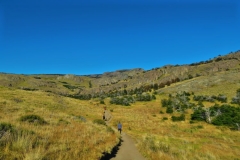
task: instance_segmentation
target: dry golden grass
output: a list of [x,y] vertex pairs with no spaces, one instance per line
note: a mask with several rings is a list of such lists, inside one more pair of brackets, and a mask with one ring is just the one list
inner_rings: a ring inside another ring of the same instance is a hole
[[[98,125],[91,122],[95,119],[101,119],[103,109],[103,105],[98,104],[98,100],[82,101],[64,97],[50,93],[38,91],[33,92],[20,90],[9,89],[0,87],[0,122],[6,122],[11,124],[18,130],[27,131],[22,134],[13,135],[5,134],[0,140],[0,159],[27,159],[31,160],[38,159],[79,159],[88,160],[97,159],[101,156],[103,152],[110,152],[114,145],[118,144],[119,138],[118,133],[109,132],[105,126]],[[239,159],[240,155],[240,134],[236,131],[232,131],[225,127],[218,127],[202,122],[191,124],[189,122],[192,111],[187,109],[186,114],[186,120],[183,122],[171,122],[171,115],[178,115],[178,113],[170,114],[165,114],[166,108],[161,108],[161,100],[168,97],[170,91],[165,94],[158,95],[156,100],[149,102],[137,102],[129,107],[113,105],[109,103],[109,99],[104,101],[107,105],[107,109],[111,111],[113,118],[108,125],[113,127],[117,126],[118,121],[121,121],[123,125],[123,131],[129,134],[135,139],[139,151],[147,158],[153,160],[170,160],[174,159],[181,160],[197,159],[216,160],[225,160]],[[223,94],[227,96],[229,102],[236,93],[236,89],[240,88],[238,83],[227,82],[222,85],[212,85],[195,92],[195,95],[214,95]],[[31,114],[38,115],[49,123],[46,125],[36,125],[18,121],[20,117]],[[181,82],[170,86],[164,90],[176,87],[185,83]],[[204,102],[205,107],[213,106],[215,103]],[[85,118],[86,122],[82,121],[80,117]],[[195,79],[186,81],[188,83]],[[165,112],[160,114],[160,111]],[[162,120],[166,118],[169,120]]]
[[[138,148],[143,155],[149,159],[154,160],[164,159],[165,160],[171,159],[183,160],[196,159],[203,160],[201,159],[212,160],[226,160],[239,159],[240,155],[240,135],[238,131],[232,131],[226,127],[218,127],[202,122],[191,124],[189,123],[190,119],[191,110],[187,110],[186,120],[183,122],[172,122],[171,117],[173,115],[178,115],[177,113],[171,114],[165,114],[165,108],[162,108],[160,103],[162,98],[167,98],[167,95],[161,95],[157,96],[157,100],[150,102],[138,102],[129,107],[119,106],[108,104],[109,108],[113,109],[113,113],[114,118],[111,123],[112,126],[116,126],[117,122],[121,121],[123,125],[123,131],[131,135],[136,141]],[[214,103],[205,102],[204,106],[212,106]],[[169,119],[164,121],[162,117],[166,117]],[[160,114],[159,111],[164,111],[164,114]]]
[[[119,141],[119,137],[118,133],[113,133],[108,130],[106,126],[92,123],[94,119],[101,119],[103,107],[91,105],[88,101],[81,101],[52,94],[38,91],[34,92],[18,90],[11,90],[0,87],[0,123],[9,123],[14,126],[16,133],[6,132],[0,139],[0,159],[27,159],[31,160],[38,159],[73,159],[80,160],[78,159],[89,160],[101,158],[103,152],[111,152],[111,150]],[[21,117],[26,115],[37,115],[43,118],[48,124],[42,125],[19,121]]]

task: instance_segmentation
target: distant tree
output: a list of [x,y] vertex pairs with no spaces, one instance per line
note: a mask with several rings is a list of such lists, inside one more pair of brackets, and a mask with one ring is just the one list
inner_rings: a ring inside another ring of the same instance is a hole
[[180,79],[177,77],[175,80],[175,82],[180,82]]
[[217,62],[223,60],[223,58],[222,57],[218,57],[214,60]]
[[172,85],[171,84],[171,81],[167,81],[166,84],[168,86]]
[[129,95],[133,95],[134,93],[135,92],[131,89],[128,93]]
[[104,100],[100,100],[100,104],[105,104]]
[[226,103],[227,101],[227,97],[225,95],[219,94],[218,97],[216,97],[217,100],[223,103]]
[[122,94],[127,95],[127,90],[125,88],[123,92],[125,92]]
[[155,91],[156,90],[157,90],[159,86],[158,85],[156,82],[153,87]]
[[172,103],[173,102],[169,99],[162,99],[161,101],[162,107],[167,107],[171,105]]
[[164,83],[160,83],[159,86],[159,88],[164,88],[165,86],[165,84]]
[[223,105],[219,107],[214,109],[216,113],[217,110],[220,114],[219,114],[213,119],[212,124],[217,125],[223,125],[227,126],[232,127],[235,129],[238,129],[238,126],[235,124],[240,124],[240,107],[236,107],[228,105]]
[[190,73],[188,76],[188,79],[192,79],[193,77]]
[[155,95],[154,95],[152,95],[152,99],[154,99],[155,101],[156,97]]
[[148,93],[143,93],[145,94],[137,94],[136,96],[136,100],[139,101],[151,101],[152,100],[152,96]]
[[196,73],[196,77],[202,76],[200,74]]
[[193,113],[192,115],[191,113],[191,120],[201,121],[205,121],[205,111],[201,108],[197,108],[199,109],[195,109]]
[[236,92],[236,96],[239,97],[240,97],[240,87]]
[[232,99],[231,103],[234,104],[239,104],[240,106],[240,90],[239,88],[236,92],[236,96],[233,98]]
[[166,113],[173,113],[173,109],[170,105],[168,108],[167,106]]
[[92,84],[90,80],[89,83],[89,88],[92,88]]

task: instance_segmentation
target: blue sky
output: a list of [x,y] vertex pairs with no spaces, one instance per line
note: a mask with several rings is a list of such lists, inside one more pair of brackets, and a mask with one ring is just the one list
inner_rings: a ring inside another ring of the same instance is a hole
[[240,49],[240,3],[236,0],[193,0],[149,0],[145,1],[141,0],[86,0],[82,1],[78,0],[43,0],[39,1],[27,0],[1,0],[0,5],[0,72],[23,74],[74,74],[78,75],[97,74],[124,69],[142,68],[146,70],[170,64],[174,65],[188,64],[201,61],[208,60],[219,55],[224,55],[236,51]]

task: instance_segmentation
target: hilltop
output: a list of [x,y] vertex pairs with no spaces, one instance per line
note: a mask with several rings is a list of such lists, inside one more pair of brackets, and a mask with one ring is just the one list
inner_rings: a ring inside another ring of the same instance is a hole
[[[146,71],[140,68],[125,70],[120,70],[113,72],[106,72],[102,74],[81,76],[77,75],[73,75],[67,74],[68,75],[57,74],[43,75],[45,74],[37,75],[25,75],[9,74],[5,73],[0,74],[0,85],[6,87],[22,89],[27,90],[41,90],[58,94],[65,95],[75,95],[90,94],[92,95],[105,92],[105,93],[114,91],[115,90],[122,90],[126,89],[128,91],[145,86],[155,86],[155,88],[163,88],[167,85],[168,86],[177,82],[181,82],[193,79],[197,79],[192,83],[187,83],[191,86],[187,87],[188,88],[195,89],[193,88],[199,89],[199,87],[192,87],[193,83],[202,87],[229,80],[234,81],[240,69],[240,51],[236,51],[238,52],[230,53],[224,56],[220,56],[204,61],[187,65],[168,65],[150,70]],[[203,79],[209,79],[213,79],[205,83]]]

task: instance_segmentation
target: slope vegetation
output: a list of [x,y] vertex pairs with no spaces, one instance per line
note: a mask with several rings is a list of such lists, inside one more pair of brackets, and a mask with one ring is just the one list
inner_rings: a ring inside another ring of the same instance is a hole
[[[139,151],[148,159],[227,159],[239,159],[240,141],[240,108],[240,51],[223,56],[219,56],[207,61],[185,65],[169,65],[147,71],[141,69],[123,70],[96,75],[79,76],[75,75],[32,75],[0,74],[0,159],[100,159],[104,153],[110,153],[114,146],[118,144],[120,135],[109,126],[115,127],[120,120],[123,125],[123,131],[133,138]],[[101,117],[105,106],[112,115],[112,119],[107,127]]]

